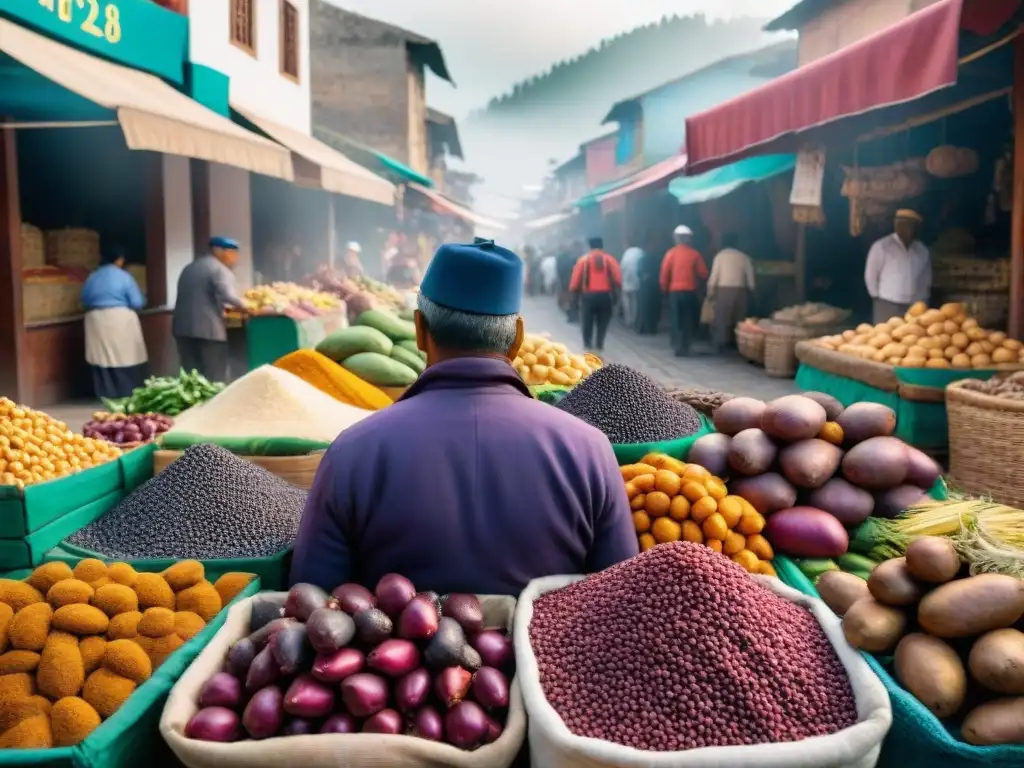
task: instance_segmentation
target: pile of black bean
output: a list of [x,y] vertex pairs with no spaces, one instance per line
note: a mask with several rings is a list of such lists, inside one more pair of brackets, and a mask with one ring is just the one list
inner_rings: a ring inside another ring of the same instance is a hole
[[789,742],[835,733],[857,722],[857,706],[847,674],[824,630],[810,612],[761,585],[735,563],[699,544],[679,542],[661,545],[577,583],[537,598],[528,630],[545,697],[572,733],[644,750],[670,752],[701,748]]
[[700,417],[694,408],[671,397],[656,381],[625,365],[611,364],[597,370],[570,391],[556,406],[595,427],[605,434],[613,444],[630,444],[656,442],[682,438],[696,433],[701,427]]
[[280,479],[268,471],[217,446],[202,444],[187,448],[180,457],[129,495],[107,514],[69,537],[66,542],[112,558],[137,559],[175,558],[209,559],[271,556],[290,546],[297,534],[307,492]]

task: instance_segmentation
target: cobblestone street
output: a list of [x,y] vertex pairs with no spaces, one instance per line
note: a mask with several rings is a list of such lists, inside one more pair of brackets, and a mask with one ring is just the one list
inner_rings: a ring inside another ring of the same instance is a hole
[[[672,353],[666,331],[654,336],[640,335],[625,329],[616,318],[609,330],[603,356],[606,361],[620,363],[641,371],[665,385],[727,392],[764,399],[771,399],[798,391],[792,380],[771,378],[765,375],[762,369],[750,364],[734,353],[722,357],[712,356],[705,345],[696,345],[694,357],[677,358]],[[578,324],[569,324],[558,308],[553,297],[524,297],[523,314],[528,332],[546,333],[575,349],[581,348],[581,332]]]

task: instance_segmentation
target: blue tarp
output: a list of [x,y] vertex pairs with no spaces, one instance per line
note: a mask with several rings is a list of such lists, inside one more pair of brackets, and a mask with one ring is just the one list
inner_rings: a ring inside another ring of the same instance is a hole
[[723,167],[714,169],[698,176],[677,178],[672,180],[667,188],[682,206],[705,202],[719,198],[729,194],[744,184],[761,181],[789,171],[795,167],[796,159],[795,154],[754,156]]

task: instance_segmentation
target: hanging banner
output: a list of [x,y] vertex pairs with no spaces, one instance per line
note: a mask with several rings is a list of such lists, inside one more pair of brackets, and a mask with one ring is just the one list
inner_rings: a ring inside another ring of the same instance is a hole
[[822,192],[825,164],[825,149],[805,149],[798,152],[790,197],[790,204],[796,206],[807,206],[820,208],[822,201]]

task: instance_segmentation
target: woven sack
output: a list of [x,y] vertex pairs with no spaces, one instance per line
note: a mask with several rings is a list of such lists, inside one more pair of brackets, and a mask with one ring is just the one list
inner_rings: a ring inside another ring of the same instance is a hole
[[810,738],[797,742],[745,746],[701,748],[682,752],[650,752],[572,734],[546,699],[540,684],[538,665],[530,643],[529,631],[534,601],[542,595],[585,578],[581,576],[554,576],[530,581],[517,604],[513,636],[518,675],[530,724],[529,741],[531,765],[568,768],[768,768],[870,768],[876,764],[882,743],[892,722],[892,710],[884,687],[865,661],[845,640],[840,620],[821,601],[804,595],[773,578],[761,576],[752,577],[777,594],[810,610],[825,630],[848,674],[856,701],[859,719],[856,725],[831,735]]
[[[190,768],[282,768],[288,765],[309,768],[509,768],[517,757],[526,735],[526,718],[517,678],[512,681],[509,709],[504,731],[497,741],[472,751],[465,751],[449,745],[409,736],[366,734],[347,735],[327,734],[282,737],[225,744],[186,739],[184,735],[185,726],[198,709],[196,703],[201,686],[214,673],[221,670],[230,645],[248,634],[251,598],[232,607],[223,626],[172,689],[160,719],[160,733],[180,761]],[[515,611],[515,598],[499,596],[480,596],[486,625],[511,627]]]

